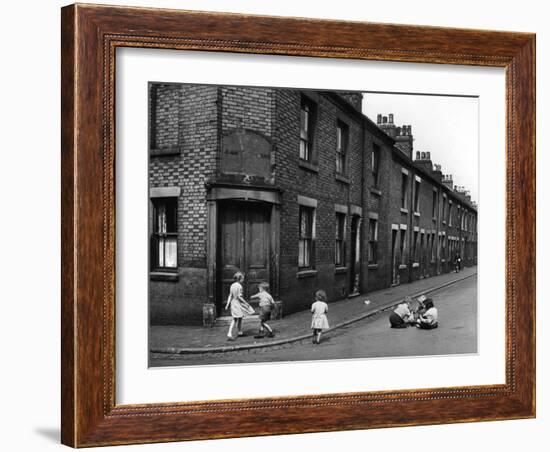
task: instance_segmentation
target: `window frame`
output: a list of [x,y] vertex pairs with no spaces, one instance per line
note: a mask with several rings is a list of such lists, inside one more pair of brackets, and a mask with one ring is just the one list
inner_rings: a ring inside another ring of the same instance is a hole
[[335,158],[336,170],[336,174],[344,176],[347,174],[347,160],[349,144],[349,125],[340,119],[337,119],[336,124],[336,154]]
[[408,193],[409,176],[405,172],[401,172],[401,209],[407,209],[408,201],[407,203]]
[[421,180],[415,178],[414,185],[414,212],[416,213],[420,213],[420,194]]
[[[315,269],[315,223],[316,209],[315,207],[299,204],[298,227],[299,228],[298,235],[298,267],[299,271],[306,270]],[[309,217],[309,221],[306,225],[306,231],[303,231],[302,226],[303,222],[302,217],[307,213]],[[305,250],[307,249],[308,262],[305,262],[306,256]],[[302,245],[305,253],[301,256]]]
[[[315,133],[317,110],[317,103],[308,97],[302,94],[300,104],[300,124],[299,143],[300,141],[299,150],[299,160],[305,162],[312,164],[314,163],[314,151]],[[303,118],[303,112],[307,111],[307,120],[306,122],[307,130],[303,128],[304,123]],[[303,152],[302,143],[305,143],[304,147],[305,151]]]
[[[346,226],[347,218],[345,213],[341,212],[335,212],[335,251],[334,262],[336,267],[340,268],[345,267],[346,257]],[[340,260],[336,259],[339,255]]]
[[400,229],[400,265],[406,265],[405,256],[405,246],[406,242],[407,230],[405,229]]
[[[374,265],[378,263],[378,254],[377,250],[378,246],[378,219],[374,218],[369,218],[368,239],[368,256],[367,254],[368,265]],[[370,228],[373,223],[374,225],[374,229]]]
[[380,166],[381,150],[381,146],[374,142],[372,146],[371,157],[371,170],[373,177],[373,188],[379,188],[379,178]]
[[[150,235],[150,271],[155,272],[177,272],[179,263],[178,224],[178,197],[172,196],[158,197],[150,198],[153,206],[152,215],[153,222]],[[163,243],[163,260],[162,264],[166,264],[166,246],[168,243],[168,239],[175,239],[175,262],[173,266],[161,265],[161,259],[159,251],[159,247],[161,242]],[[162,231],[159,231],[159,210],[161,207],[164,209],[165,223]],[[168,219],[168,207],[172,212],[173,220],[169,223]],[[173,223],[170,228],[174,230],[168,231],[168,224]]]

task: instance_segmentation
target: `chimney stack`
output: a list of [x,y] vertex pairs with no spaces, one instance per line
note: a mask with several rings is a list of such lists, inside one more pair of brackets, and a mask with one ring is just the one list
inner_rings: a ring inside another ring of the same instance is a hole
[[433,177],[440,182],[442,181],[442,177],[441,166],[440,164],[434,164],[434,168],[432,172]]
[[453,190],[454,186],[453,183],[453,179],[451,174],[446,174],[448,175],[444,175],[442,181],[443,185],[450,189],[451,190]]

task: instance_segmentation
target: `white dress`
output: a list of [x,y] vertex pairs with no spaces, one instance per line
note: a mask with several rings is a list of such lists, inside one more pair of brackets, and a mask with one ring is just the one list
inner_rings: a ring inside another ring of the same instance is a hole
[[234,318],[240,318],[244,317],[244,313],[243,308],[239,299],[242,295],[243,290],[242,285],[238,282],[234,282],[230,287],[230,295],[229,293],[231,316]]
[[321,301],[317,301],[312,304],[311,309],[312,315],[311,329],[328,329],[329,327],[328,320],[326,314],[328,311],[328,307],[327,303]]

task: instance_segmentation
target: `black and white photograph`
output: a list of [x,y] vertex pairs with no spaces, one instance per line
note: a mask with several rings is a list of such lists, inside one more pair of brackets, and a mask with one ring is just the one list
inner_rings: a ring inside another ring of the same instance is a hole
[[476,354],[478,350],[478,294],[477,287],[479,170],[478,97],[468,96],[176,83],[154,81],[148,85],[149,119],[148,220],[149,274],[149,367],[153,367]]

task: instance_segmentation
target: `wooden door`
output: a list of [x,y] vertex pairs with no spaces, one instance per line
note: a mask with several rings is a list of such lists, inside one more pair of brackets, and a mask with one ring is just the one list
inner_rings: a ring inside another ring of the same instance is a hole
[[224,309],[230,287],[233,282],[233,275],[238,271],[245,273],[245,280],[243,286],[245,299],[258,292],[257,285],[262,282],[270,282],[270,208],[262,203],[250,202],[228,202],[221,205],[219,220],[218,288],[218,311],[220,315],[229,315],[229,311]]
[[353,215],[351,223],[351,241],[350,264],[349,263],[350,271],[350,294],[358,294],[360,291],[360,260],[361,252],[360,245],[361,247],[360,232],[360,216]]

